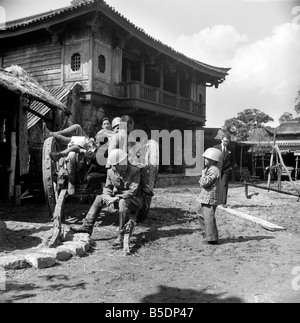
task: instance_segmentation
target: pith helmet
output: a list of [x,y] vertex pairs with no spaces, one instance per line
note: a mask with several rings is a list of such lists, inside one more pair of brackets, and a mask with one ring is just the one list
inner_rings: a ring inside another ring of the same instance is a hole
[[86,150],[88,150],[88,144],[85,138],[83,138],[79,140],[77,144],[80,148],[82,148]]
[[112,129],[116,126],[120,124],[121,118],[119,117],[117,117],[113,119],[112,122]]
[[[127,153],[121,149],[115,149],[111,151],[108,156],[108,163],[111,165],[115,165],[120,164],[123,160],[125,163],[125,159],[127,158]],[[124,164],[123,162],[122,164]]]
[[202,156],[206,158],[210,159],[217,162],[220,162],[222,157],[222,153],[219,149],[215,148],[208,148],[203,154]]

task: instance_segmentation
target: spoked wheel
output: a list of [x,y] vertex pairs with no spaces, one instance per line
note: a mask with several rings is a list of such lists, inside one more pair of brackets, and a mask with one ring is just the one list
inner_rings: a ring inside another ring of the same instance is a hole
[[67,195],[67,189],[58,184],[59,180],[58,178],[60,173],[62,169],[59,165],[59,162],[53,162],[50,158],[50,152],[59,152],[62,148],[58,145],[53,137],[50,137],[45,140],[43,147],[43,176],[44,192],[48,211],[53,221],[53,232],[47,243],[49,248],[56,247],[59,243],[61,239],[61,221],[64,203]]
[[43,179],[44,193],[47,207],[49,214],[52,218],[58,197],[57,190],[57,181],[58,165],[50,159],[50,152],[59,152],[59,147],[53,137],[49,137],[44,141],[42,159],[42,169]]
[[[145,159],[147,178],[147,183],[149,188],[152,192],[155,187],[157,181],[159,162],[159,148],[158,143],[154,140],[150,139],[147,143],[146,145],[145,154]],[[144,196],[143,206],[139,212],[138,211],[137,222],[141,222],[145,220],[147,216],[149,211],[152,198],[148,196]]]

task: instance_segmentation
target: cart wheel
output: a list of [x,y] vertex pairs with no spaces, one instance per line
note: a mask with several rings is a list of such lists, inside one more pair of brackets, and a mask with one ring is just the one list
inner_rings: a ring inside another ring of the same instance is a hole
[[42,169],[43,181],[44,193],[46,201],[47,208],[51,219],[53,216],[58,197],[57,180],[58,168],[58,163],[54,162],[50,159],[49,152],[57,152],[61,150],[59,146],[56,142],[55,138],[50,137],[45,140],[43,145],[42,162]]
[[46,245],[50,248],[54,248],[58,246],[62,240],[62,232],[61,223],[63,208],[64,204],[67,194],[67,189],[62,189],[58,197],[53,216],[53,228],[52,235],[49,239]]
[[[158,143],[154,140],[151,139],[147,142],[146,147],[145,154],[145,158],[147,177],[147,183],[150,190],[152,191],[155,187],[157,181],[159,162],[159,148]],[[144,201],[143,206],[139,212],[138,211],[137,222],[141,222],[145,220],[147,216],[149,211],[152,198],[147,196],[144,196]]]

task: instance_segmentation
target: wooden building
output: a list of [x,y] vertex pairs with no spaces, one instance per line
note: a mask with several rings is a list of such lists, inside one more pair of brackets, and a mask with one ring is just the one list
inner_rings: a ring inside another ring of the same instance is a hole
[[269,140],[259,141],[248,141],[244,143],[251,144],[252,164],[253,174],[258,176],[263,179],[266,177],[264,171],[266,167],[270,164],[270,159],[274,140],[279,149],[283,159],[284,163],[288,168],[291,172],[292,177],[295,179],[299,179],[300,175],[300,162],[299,158],[300,154],[300,120],[284,121],[277,128],[266,127],[265,130],[269,136]]
[[[70,6],[41,14],[6,23],[5,29],[0,30],[0,67],[4,68],[13,65],[20,65],[44,87],[52,91],[56,89],[71,88],[76,84],[81,86],[79,97],[70,107],[72,113],[69,122],[81,124],[88,135],[94,136],[100,127],[101,119],[105,116],[110,118],[127,114],[131,115],[135,121],[135,127],[145,131],[165,129],[171,131],[178,128],[183,134],[184,130],[202,130],[206,121],[206,87],[217,87],[224,81],[229,69],[209,65],[188,57],[178,52],[147,34],[102,0],[79,1],[73,1]],[[170,167],[160,167],[160,173],[169,172],[191,176],[199,174],[199,170],[193,171],[185,167],[175,165],[173,160]],[[200,138],[202,152],[204,137],[203,133]]]

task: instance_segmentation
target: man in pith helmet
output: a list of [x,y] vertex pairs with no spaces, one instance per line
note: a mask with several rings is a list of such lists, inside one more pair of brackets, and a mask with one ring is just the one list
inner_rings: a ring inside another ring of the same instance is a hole
[[119,209],[119,233],[117,238],[113,243],[114,246],[122,246],[124,233],[124,225],[128,219],[134,223],[136,222],[137,211],[141,209],[143,204],[143,199],[140,190],[140,172],[138,168],[131,166],[127,164],[127,153],[120,149],[114,149],[109,153],[108,158],[111,167],[107,172],[107,177],[105,186],[102,194],[97,196],[81,226],[71,226],[71,229],[76,232],[83,232],[92,235],[94,225],[100,210],[105,207],[111,207],[113,206]]
[[112,129],[116,134],[119,130],[120,122],[121,122],[121,118],[119,117],[115,117],[112,121]]

